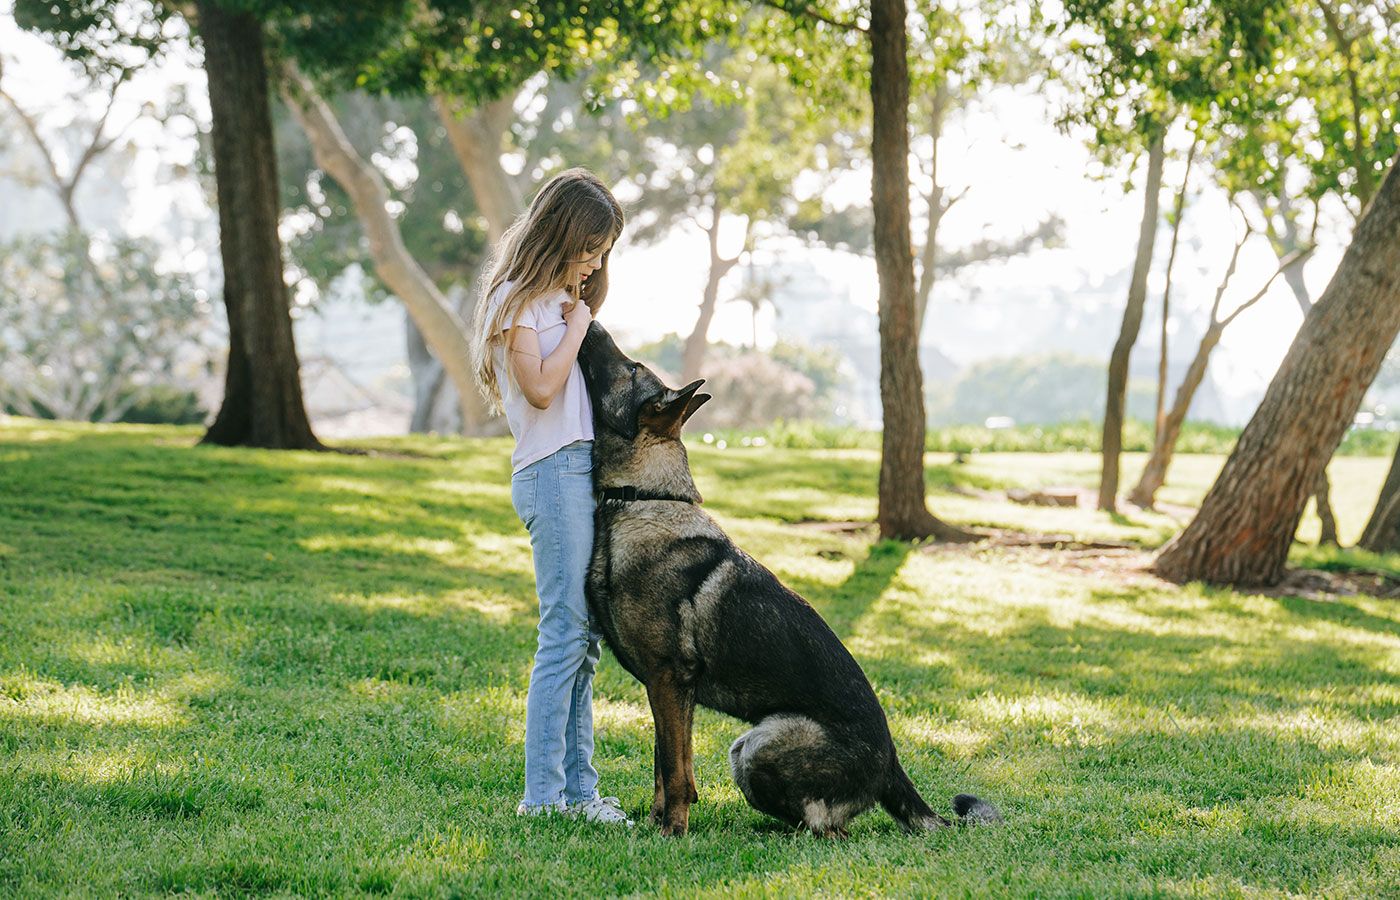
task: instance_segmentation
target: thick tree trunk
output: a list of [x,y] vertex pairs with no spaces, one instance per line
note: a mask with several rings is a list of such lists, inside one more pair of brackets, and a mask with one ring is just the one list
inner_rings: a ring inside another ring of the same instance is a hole
[[203,438],[204,443],[286,449],[325,449],[313,433],[305,412],[278,231],[279,198],[266,66],[260,22],[249,14],[230,14],[212,0],[197,3],[210,100],[225,302],[229,319],[230,347],[224,400],[219,413]]
[[738,262],[739,257],[723,258],[718,251],[718,239],[721,214],[719,201],[717,197],[712,207],[712,221],[710,227],[706,229],[709,249],[709,263],[707,281],[695,325],[685,343],[680,381],[687,384],[699,378],[705,353],[708,346],[708,332],[716,310],[719,284]]
[[487,429],[491,418],[480,396],[470,362],[468,326],[405,247],[397,222],[387,210],[388,192],[380,172],[359,156],[333,114],[308,80],[289,65],[284,70],[284,100],[308,136],[317,163],[345,189],[364,228],[377,275],[405,305],[425,341],[456,388],[461,409],[463,434],[478,434]]
[[1144,211],[1141,223],[1139,241],[1125,312],[1119,336],[1112,351],[1109,365],[1102,442],[1102,472],[1097,508],[1109,511],[1115,510],[1119,479],[1119,460],[1121,451],[1130,355],[1141,326],[1146,296],[1146,284],[1152,258],[1158,219],[1158,196],[1160,191],[1164,158],[1164,127],[1153,138],[1149,150],[1145,192]]
[[1392,165],[1382,186],[1356,228],[1350,245],[1324,294],[1308,315],[1255,415],[1248,424],[1193,522],[1157,556],[1155,571],[1176,582],[1198,580],[1231,584],[1276,584],[1283,576],[1287,554],[1309,494],[1314,490],[1400,328],[1400,165]]
[[927,509],[924,465],[925,415],[921,372],[919,368],[909,203],[908,70],[905,0],[872,0],[870,22],[872,57],[871,79],[874,241],[880,290],[879,315],[883,433],[877,519],[881,538],[905,539],[932,536],[945,540],[970,540],[976,537],[939,521]]
[[1203,381],[1211,353],[1220,340],[1223,330],[1221,323],[1213,322],[1206,332],[1175,396],[1171,409],[1164,417],[1155,437],[1154,446],[1140,479],[1128,497],[1131,502],[1142,508],[1151,508],[1155,502],[1155,493],[1162,485],[1173,455],[1175,446],[1195,392]]

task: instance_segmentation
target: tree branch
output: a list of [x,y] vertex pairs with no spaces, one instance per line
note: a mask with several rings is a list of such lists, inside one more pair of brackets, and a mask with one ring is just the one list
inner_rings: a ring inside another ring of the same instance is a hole
[[1275,272],[1271,275],[1262,288],[1227,317],[1219,323],[1222,328],[1228,325],[1244,311],[1254,305],[1265,296],[1274,281],[1290,267],[1306,259],[1314,251],[1315,247],[1308,247],[1294,251],[1281,260]]
[[842,30],[864,33],[869,33],[869,29],[852,22],[846,22],[832,18],[821,13],[810,5],[805,5],[800,8],[789,7],[780,0],[763,0],[764,4],[796,18],[800,17],[814,20]]

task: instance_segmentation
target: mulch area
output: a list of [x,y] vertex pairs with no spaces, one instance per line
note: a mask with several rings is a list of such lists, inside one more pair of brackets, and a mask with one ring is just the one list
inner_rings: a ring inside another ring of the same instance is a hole
[[[1035,565],[1060,569],[1123,585],[1168,588],[1176,585],[1158,577],[1149,570],[1157,552],[1126,542],[1080,540],[1065,534],[1041,534],[1008,529],[980,528],[975,532],[986,537],[974,543],[929,542],[919,546],[920,552],[938,555],[975,554],[993,550],[1012,554]],[[1400,598],[1400,576],[1377,569],[1351,568],[1343,570],[1289,569],[1280,585],[1238,589],[1263,596],[1293,596],[1320,602],[1348,596],[1363,595],[1381,598]],[[877,529],[873,522],[808,521],[793,524],[796,528],[836,535],[874,537]],[[1167,509],[1161,505],[1156,509],[1184,523],[1195,510],[1185,507]],[[1061,503],[1056,505],[1092,506],[1098,500],[1095,492],[1083,488],[1074,504]],[[985,498],[1013,501],[1002,492],[987,492]]]

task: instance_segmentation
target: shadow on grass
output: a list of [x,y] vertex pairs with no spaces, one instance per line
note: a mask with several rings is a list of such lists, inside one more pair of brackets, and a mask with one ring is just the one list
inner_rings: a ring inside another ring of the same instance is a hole
[[[788,578],[854,647],[893,721],[906,767],[937,810],[956,789],[982,790],[1014,816],[1005,830],[908,840],[880,810],[862,818],[850,843],[811,841],[750,810],[730,783],[724,749],[747,726],[714,713],[696,716],[702,798],[691,839],[665,842],[644,826],[624,840],[555,823],[520,825],[511,812],[521,778],[524,683],[535,632],[528,546],[509,506],[505,445],[447,445],[435,458],[394,459],[162,447],[142,433],[74,436],[62,445],[30,444],[0,467],[0,519],[8,525],[0,576],[0,888],[17,894],[99,872],[93,896],[188,891],[258,895],[408,892],[454,894],[714,892],[816,872],[794,892],[859,893],[847,873],[875,879],[863,892],[895,891],[964,869],[976,882],[950,880],[950,893],[993,877],[1018,878],[1048,856],[1064,861],[1041,882],[1011,893],[1052,894],[1053,876],[1101,867],[1125,874],[1125,895],[1148,873],[1176,877],[1203,869],[1260,873],[1253,883],[1284,886],[1361,871],[1370,850],[1400,845],[1395,829],[1380,821],[1316,820],[1292,808],[1338,793],[1360,808],[1378,796],[1362,770],[1387,751],[1363,730],[1396,715],[1400,684],[1379,642],[1310,640],[1298,626],[1332,625],[1389,638],[1397,623],[1354,604],[1281,599],[1261,642],[1254,607],[1223,591],[1194,611],[1138,591],[1088,588],[1084,608],[1120,614],[1053,619],[1042,602],[1015,605],[982,586],[974,597],[989,613],[905,591],[911,544],[873,544],[841,583]],[[650,798],[651,728],[640,690],[609,659],[598,679],[600,769],[634,812]],[[791,476],[801,491],[873,492],[874,463],[858,462],[850,474],[815,458]],[[754,516],[742,479],[718,492],[735,516]],[[741,459],[733,472],[788,484],[786,471]],[[1320,740],[1313,714],[1361,734]],[[725,473],[729,460],[707,457],[707,471]]]

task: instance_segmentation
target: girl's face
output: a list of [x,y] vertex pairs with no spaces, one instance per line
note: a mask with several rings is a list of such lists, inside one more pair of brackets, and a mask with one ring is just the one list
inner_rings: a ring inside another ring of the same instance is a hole
[[589,275],[601,268],[604,255],[610,250],[613,243],[612,238],[607,238],[592,250],[587,258],[572,262],[569,280],[569,286],[575,293],[580,290]]

